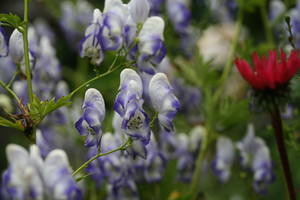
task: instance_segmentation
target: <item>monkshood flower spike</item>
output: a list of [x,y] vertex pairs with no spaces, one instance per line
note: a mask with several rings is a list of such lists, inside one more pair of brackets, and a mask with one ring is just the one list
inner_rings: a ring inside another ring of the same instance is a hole
[[180,104],[176,96],[174,95],[173,90],[168,80],[167,76],[163,73],[156,73],[152,78],[149,84],[149,94],[152,104],[154,108],[158,114],[158,119],[161,126],[165,131],[169,132],[174,130],[173,119],[178,111]]
[[29,154],[21,145],[11,144],[6,147],[6,153],[9,164],[9,168],[4,173],[2,177],[3,194],[5,199],[31,199],[35,200],[42,199],[67,200],[72,200],[70,199],[79,200],[83,198],[80,190],[72,176],[71,171],[66,153],[62,150],[57,149],[50,152],[44,161],[41,156],[38,147],[35,145],[31,145]]
[[143,88],[142,81],[140,77],[134,70],[130,69],[125,69],[121,72],[120,79],[121,77],[120,86],[120,90],[116,98],[114,105],[114,110],[123,118],[121,127],[127,135],[131,137],[135,140],[139,140],[145,145],[149,143],[151,131],[149,125],[150,120],[148,116],[142,107],[143,103],[142,95],[143,93]]
[[85,145],[85,146],[90,147],[95,145],[99,147],[101,140],[102,132],[101,127],[102,129],[102,121],[104,120],[105,114],[105,105],[104,100],[100,92],[93,88],[91,88],[86,91],[85,96],[84,102],[82,107],[84,111],[83,115],[79,119],[76,123],[75,126],[78,131],[82,136],[86,136]]
[[88,26],[85,32],[85,36],[83,40],[81,41],[80,52],[80,56],[83,57],[87,57],[91,58],[91,63],[96,65],[100,65],[103,60],[104,56],[104,54],[100,44],[99,36],[102,23],[102,14],[100,10],[99,9],[95,9],[93,15],[93,19],[92,23]]
[[253,60],[255,67],[254,72],[247,62],[239,58],[236,59],[235,64],[243,77],[252,87],[256,98],[258,98],[258,102],[263,102],[268,109],[270,115],[280,157],[289,193],[290,200],[296,200],[296,194],[292,178],[292,174],[291,172],[283,136],[282,120],[279,108],[281,102],[279,100],[289,95],[288,85],[290,81],[300,68],[300,63],[299,52],[293,49],[288,59],[287,60],[286,55],[281,49],[280,55],[280,59],[277,59],[276,51],[270,51],[268,57],[262,57],[261,60],[255,52],[253,55]]

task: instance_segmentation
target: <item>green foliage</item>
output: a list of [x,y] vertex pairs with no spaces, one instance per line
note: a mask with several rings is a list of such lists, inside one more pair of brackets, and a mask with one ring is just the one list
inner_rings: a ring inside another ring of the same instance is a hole
[[16,121],[14,122],[6,119],[2,117],[0,117],[0,126],[8,127],[18,129],[16,130],[24,131],[24,129],[20,121]]
[[70,100],[71,96],[69,95],[62,97],[56,101],[55,97],[50,100],[42,101],[40,100],[35,96],[33,101],[32,104],[29,104],[30,115],[33,121],[37,124],[39,124],[49,113],[58,109],[61,107],[66,106],[71,104]]
[[18,28],[23,25],[23,23],[20,17],[17,15],[10,13],[8,14],[0,14],[0,25],[3,26],[7,26],[15,28]]

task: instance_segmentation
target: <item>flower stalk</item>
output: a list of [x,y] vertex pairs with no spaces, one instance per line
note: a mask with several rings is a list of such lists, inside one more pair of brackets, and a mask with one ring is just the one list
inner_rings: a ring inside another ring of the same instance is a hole
[[282,125],[282,122],[280,112],[277,104],[273,102],[273,109],[270,111],[273,129],[275,133],[275,137],[279,154],[280,156],[281,163],[283,170],[288,191],[290,200],[296,200],[296,194],[295,189],[292,178],[292,175],[288,159],[288,157],[284,141]]
[[28,87],[28,91],[29,101],[31,104],[33,101],[33,93],[32,84],[31,73],[29,56],[28,39],[28,10],[29,0],[24,0],[24,23],[22,31],[23,39],[24,56],[25,60],[26,70],[26,75]]

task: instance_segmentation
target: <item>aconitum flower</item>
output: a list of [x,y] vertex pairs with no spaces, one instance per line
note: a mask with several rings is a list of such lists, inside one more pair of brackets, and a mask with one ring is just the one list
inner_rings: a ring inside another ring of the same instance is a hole
[[252,124],[248,125],[247,133],[243,140],[237,143],[237,147],[240,151],[241,160],[241,164],[243,167],[251,169],[254,175],[253,182],[253,186],[256,192],[263,193],[267,191],[267,186],[272,183],[274,179],[273,168],[269,150],[264,141],[260,138],[255,136],[254,127]]
[[230,169],[232,164],[233,164],[234,158],[234,146],[232,142],[229,138],[222,136],[218,138],[216,146],[216,157],[213,163],[213,170],[214,172],[221,182],[227,182],[230,177],[231,173]]
[[4,31],[0,26],[0,57],[4,57],[8,55],[8,42]]
[[56,200],[61,199],[81,199],[82,195],[71,173],[72,173],[67,156],[64,151],[58,149],[51,151],[44,161],[41,157],[39,150],[36,145],[31,146],[29,154],[23,147],[13,144],[9,144],[6,149],[7,159],[8,157],[9,168],[4,172],[2,181],[4,197],[8,199],[31,199],[35,200],[40,199],[52,199]]
[[89,147],[97,145],[99,147],[101,140],[102,132],[101,127],[102,129],[102,121],[104,120],[105,112],[105,107],[104,100],[100,92],[93,88],[91,88],[86,91],[85,96],[84,102],[82,107],[84,111],[83,115],[79,119],[76,123],[75,126],[78,131],[82,136],[86,136],[85,144],[88,148]]
[[243,77],[254,89],[259,91],[268,90],[273,90],[277,89],[282,86],[285,86],[290,80],[296,74],[300,67],[300,62],[299,53],[297,50],[293,50],[287,60],[286,55],[281,49],[280,54],[280,58],[277,58],[276,51],[271,50],[268,57],[263,57],[260,59],[256,52],[253,55],[253,62],[255,67],[253,70],[250,66],[245,60],[238,58],[235,61],[236,66]]
[[162,61],[166,54],[166,50],[163,40],[164,42],[163,33],[165,24],[162,18],[158,17],[154,16],[156,17],[151,17],[146,20],[138,36],[139,41],[138,46],[138,50],[139,56],[137,60],[137,65],[140,70],[146,72],[150,74],[154,74],[156,72],[155,71],[153,67],[157,65]]
[[188,7],[189,1],[187,0],[167,0],[167,9],[170,20],[171,20],[176,31],[180,33],[186,33],[188,26],[190,25],[191,13]]
[[156,73],[152,78],[149,84],[149,93],[152,104],[154,108],[158,114],[158,119],[161,126],[167,131],[173,131],[174,129],[173,123],[173,119],[179,108],[179,102],[175,95],[174,96],[173,90],[170,84],[166,75],[162,73]]
[[122,128],[126,134],[136,140],[140,140],[142,142],[146,145],[150,139],[150,135],[151,131],[149,125],[149,118],[142,107],[143,101],[142,97],[143,91],[142,81],[140,77],[134,70],[130,69],[125,69],[121,72],[120,79],[121,77],[120,86],[120,90],[116,98],[114,105],[114,109],[123,119],[122,124]]
[[100,39],[103,50],[107,50],[111,51],[118,50],[121,48],[123,41],[123,30],[128,14],[128,7],[124,4],[123,4],[121,0],[106,0],[105,3],[103,14],[103,24],[100,31]]
[[147,0],[132,0],[128,3],[128,7],[132,20],[137,24],[141,24],[145,22],[148,17],[150,10],[150,6]]
[[102,23],[102,14],[100,10],[99,9],[95,9],[93,15],[93,20],[91,24],[87,28],[85,32],[85,36],[84,38],[81,42],[80,51],[80,56],[83,57],[87,57],[91,58],[91,63],[96,65],[100,65],[104,57],[102,48],[101,47],[99,37],[100,30]]

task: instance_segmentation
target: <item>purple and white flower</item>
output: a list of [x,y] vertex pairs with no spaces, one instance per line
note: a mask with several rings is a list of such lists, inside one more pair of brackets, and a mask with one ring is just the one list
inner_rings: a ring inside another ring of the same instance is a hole
[[149,84],[149,93],[151,100],[153,106],[156,112],[158,112],[158,119],[162,128],[163,128],[167,131],[172,131],[174,130],[173,119],[175,116],[178,110],[180,105],[178,100],[176,96],[174,95],[173,90],[170,84],[166,75],[162,73],[156,73],[152,78]]
[[191,13],[188,6],[189,6],[189,1],[187,0],[167,0],[167,9],[169,17],[175,29],[178,33],[186,33],[187,29],[190,24],[191,17]]
[[105,105],[104,100],[100,92],[93,88],[91,88],[86,91],[85,96],[84,102],[82,107],[84,111],[83,115],[79,119],[76,123],[75,126],[78,131],[82,136],[86,136],[85,145],[85,146],[90,147],[95,145],[99,147],[101,140],[102,132],[101,127],[102,129],[102,121],[104,120],[105,114]]
[[128,14],[128,9],[127,5],[123,4],[121,0],[106,0],[105,3],[103,14],[103,24],[100,31],[100,40],[102,48],[106,51],[106,50],[113,51],[118,50],[122,47],[123,39],[123,31],[126,20],[129,13]]
[[83,40],[81,41],[80,52],[80,56],[83,57],[87,57],[91,58],[91,63],[96,65],[100,65],[103,60],[104,56],[99,37],[100,31],[100,29],[102,25],[102,14],[100,10],[99,9],[95,9],[93,15],[93,19],[92,23],[88,26],[85,32],[85,36]]
[[233,142],[228,138],[223,136],[220,136],[217,141],[216,148],[216,157],[213,163],[213,170],[216,175],[222,183],[224,183],[228,181],[230,177],[231,174],[231,170],[230,170],[234,160],[234,155],[235,155]]
[[273,168],[270,156],[269,150],[264,141],[260,138],[255,136],[255,132],[253,124],[249,124],[248,127],[247,134],[242,141],[237,143],[237,147],[240,151],[241,159],[241,165],[246,168],[250,168],[254,174],[254,178],[253,187],[257,193],[265,193],[269,184],[273,182],[274,176],[272,168]]
[[30,154],[22,146],[11,144],[6,147],[6,152],[9,164],[9,168],[4,172],[2,181],[4,196],[10,199],[42,199],[46,198],[58,200],[59,199],[81,199],[82,195],[81,192],[72,176],[72,171],[69,165],[68,158],[64,151],[56,149],[49,153],[45,161],[41,157],[38,147],[34,145],[30,147]]
[[137,59],[137,65],[140,70],[146,72],[150,74],[155,74],[155,71],[154,66],[158,65],[163,59],[165,57],[166,53],[166,49],[164,44],[164,40],[163,33],[165,24],[162,18],[160,17],[154,16],[156,17],[151,17],[147,19],[143,25],[141,30],[138,36],[139,41],[138,46],[138,53],[139,55]]
[[123,119],[122,124],[122,128],[128,136],[132,137],[135,140],[140,140],[144,145],[148,144],[150,139],[150,135],[151,131],[149,125],[149,121],[150,121],[148,116],[142,107],[143,103],[142,95],[143,93],[143,89],[142,82],[140,77],[134,70],[130,69],[124,69],[121,73],[120,90],[116,98],[114,105],[114,109]]

